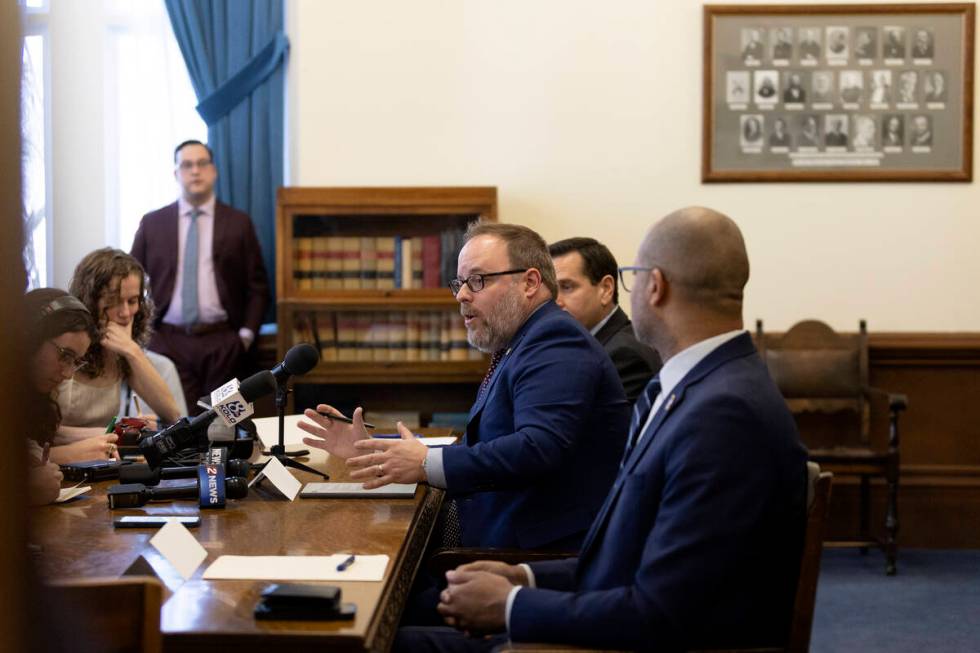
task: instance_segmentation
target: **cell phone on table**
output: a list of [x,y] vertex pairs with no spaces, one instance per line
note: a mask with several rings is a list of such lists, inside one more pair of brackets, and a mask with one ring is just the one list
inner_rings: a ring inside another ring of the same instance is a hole
[[114,518],[113,523],[116,528],[153,528],[165,526],[168,522],[177,522],[182,524],[186,527],[190,528],[199,526],[201,522],[200,516],[148,515],[138,515],[136,516],[122,516]]

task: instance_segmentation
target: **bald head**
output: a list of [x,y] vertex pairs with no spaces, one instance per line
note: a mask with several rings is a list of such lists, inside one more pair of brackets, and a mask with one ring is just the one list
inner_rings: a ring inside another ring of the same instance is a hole
[[654,225],[647,234],[638,254],[638,264],[659,268],[678,300],[724,316],[741,317],[743,290],[749,278],[749,263],[743,238],[737,225],[728,217],[716,211],[702,207],[688,207],[669,214]]

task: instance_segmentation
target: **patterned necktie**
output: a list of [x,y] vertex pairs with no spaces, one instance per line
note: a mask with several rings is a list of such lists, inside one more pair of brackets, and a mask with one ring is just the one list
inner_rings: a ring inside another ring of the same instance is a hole
[[[457,500],[449,500],[444,505],[443,517],[442,521],[440,539],[442,548],[452,548],[461,546],[461,528]],[[489,367],[479,387],[477,402],[481,399],[487,388],[495,370],[506,353],[505,348],[492,353]]]
[[188,228],[185,244],[181,295],[182,319],[185,326],[191,326],[198,322],[198,225],[197,219],[201,211],[196,207],[191,210],[190,217],[190,224]]
[[504,357],[506,350],[503,348],[492,353],[489,367],[480,385],[477,400],[481,399],[485,392],[496,368]]
[[628,440],[624,456],[624,461],[638,441],[640,434],[648,419],[653,402],[661,390],[661,382],[658,376],[654,376],[637,399],[634,408],[631,420]]

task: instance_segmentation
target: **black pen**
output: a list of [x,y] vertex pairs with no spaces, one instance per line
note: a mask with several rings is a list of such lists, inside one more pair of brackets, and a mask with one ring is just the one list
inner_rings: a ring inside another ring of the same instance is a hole
[[[353,420],[344,416],[340,415],[332,414],[319,411],[316,411],[319,415],[350,424],[353,424]],[[363,424],[365,428],[375,429],[375,425],[365,422]]]
[[355,562],[355,556],[356,555],[352,554],[336,566],[336,571],[341,572],[346,570]]

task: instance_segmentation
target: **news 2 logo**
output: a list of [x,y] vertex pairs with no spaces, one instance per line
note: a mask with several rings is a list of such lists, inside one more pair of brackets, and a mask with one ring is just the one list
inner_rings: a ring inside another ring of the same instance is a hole
[[208,480],[207,493],[208,499],[210,504],[215,505],[219,503],[219,497],[217,472],[217,468],[213,466],[207,466],[207,476]]
[[220,465],[208,464],[200,464],[198,470],[199,507],[204,508],[223,508],[226,503],[224,468]]

